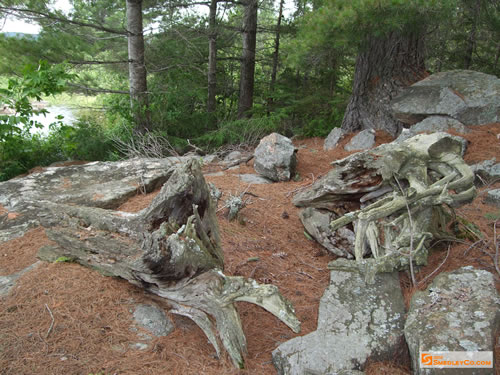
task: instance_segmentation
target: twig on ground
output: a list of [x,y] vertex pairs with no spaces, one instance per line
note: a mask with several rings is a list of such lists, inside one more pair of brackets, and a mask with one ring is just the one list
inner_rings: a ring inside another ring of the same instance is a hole
[[436,273],[446,262],[449,256],[450,252],[451,245],[448,245],[447,253],[445,258],[441,263],[436,269],[421,280],[417,282],[417,286],[422,284]]
[[242,158],[230,163],[224,167],[223,166],[222,170],[226,170],[232,167],[239,165],[243,163],[248,163],[252,158],[253,160],[254,156],[253,154],[249,155],[249,156]]
[[46,334],[45,338],[47,339],[49,336],[53,328],[55,321],[54,317],[50,309],[46,303],[45,306],[45,307],[49,313],[52,320],[51,324]]
[[410,272],[412,283],[413,286],[417,286],[418,284],[416,280],[414,271],[413,262],[413,251],[414,237],[413,222],[411,214],[411,211],[408,202],[407,197],[399,181],[396,176],[394,174],[394,178],[400,190],[402,195],[404,198],[408,214],[408,218],[410,227],[410,239],[409,258],[409,262]]

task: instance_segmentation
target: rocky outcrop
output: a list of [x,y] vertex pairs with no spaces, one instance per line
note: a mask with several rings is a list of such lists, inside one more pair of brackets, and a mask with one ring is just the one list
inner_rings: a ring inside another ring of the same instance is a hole
[[296,163],[296,150],[290,139],[277,133],[273,133],[261,139],[261,140],[254,153],[254,167],[256,172],[269,179],[276,182],[283,181],[287,181],[291,179],[295,173]]
[[397,273],[389,273],[377,275],[377,282],[373,285],[365,284],[363,276],[358,270],[354,261],[340,259],[331,263],[330,283],[320,302],[317,330],[302,337],[297,337],[282,344],[273,352],[273,361],[279,374],[288,375],[352,373],[353,370],[362,370],[369,356],[381,360],[394,358],[403,349],[403,318],[405,311]]
[[495,346],[495,336],[500,324],[500,300],[496,290],[494,277],[491,273],[468,266],[449,273],[441,273],[425,291],[415,293],[411,301],[410,308],[404,330],[410,353],[415,374],[451,374],[455,375],[476,374],[493,374],[492,369],[420,369],[420,351],[493,351]]
[[343,129],[337,127],[337,128],[332,129],[332,130],[327,137],[324,142],[324,150],[327,151],[336,148],[340,140],[344,137],[346,133]]
[[360,132],[353,137],[348,144],[345,145],[344,149],[347,151],[355,151],[366,150],[372,148],[375,144],[375,131],[372,129],[367,129]]
[[450,117],[466,125],[481,125],[500,121],[500,80],[495,76],[473,71],[461,70],[442,72],[434,74],[418,82],[406,89],[399,95],[394,98],[391,105],[394,116],[399,120],[408,124],[414,124],[429,116],[437,115]]

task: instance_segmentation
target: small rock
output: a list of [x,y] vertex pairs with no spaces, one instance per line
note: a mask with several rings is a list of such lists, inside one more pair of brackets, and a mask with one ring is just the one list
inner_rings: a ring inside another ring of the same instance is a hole
[[332,130],[329,134],[325,140],[324,145],[324,150],[328,151],[337,147],[339,141],[344,137],[346,133],[343,129],[337,127],[337,128],[332,129]]
[[166,336],[173,331],[174,327],[172,322],[167,317],[164,311],[157,306],[151,305],[141,304],[136,307],[133,316],[136,323],[143,328],[147,329],[149,331],[154,335],[158,337]]
[[366,150],[372,148],[375,144],[375,131],[372,129],[367,129],[360,132],[352,138],[350,142],[344,146],[345,151]]
[[296,150],[291,140],[277,133],[273,133],[261,139],[261,140],[254,153],[255,158],[254,163],[254,167],[257,173],[273,181],[288,181],[294,176],[297,161],[296,158]]
[[136,350],[144,350],[148,349],[148,345],[144,343],[138,342],[136,343],[130,344],[130,348]]
[[483,161],[483,162],[475,164],[470,166],[472,170],[475,174],[477,178],[477,183],[482,185],[483,184],[487,184],[493,181],[493,180],[500,179],[500,163],[496,163],[496,158],[491,158],[493,159]]
[[494,190],[489,190],[486,195],[485,200],[486,203],[489,203],[498,207],[500,207],[500,189],[492,189]]
[[239,151],[232,151],[227,155],[225,156],[224,161],[225,163],[229,163],[240,159],[242,158],[242,153]]

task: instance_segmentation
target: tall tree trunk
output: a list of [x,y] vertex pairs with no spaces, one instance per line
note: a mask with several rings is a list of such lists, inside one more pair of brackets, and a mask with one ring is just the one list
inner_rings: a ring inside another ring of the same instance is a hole
[[148,106],[147,85],[147,74],[145,66],[144,51],[143,25],[142,14],[142,0],[126,0],[126,9],[128,36],[129,75],[129,85],[131,106],[133,111],[137,127],[139,131],[143,132],[147,130],[151,130],[150,115]]
[[217,36],[216,22],[217,6],[218,0],[211,0],[209,8],[209,52],[208,75],[208,87],[207,110],[208,113],[213,113],[216,109],[216,75],[217,53],[217,44],[216,46]]
[[268,100],[268,112],[273,102],[273,98],[272,96],[274,92],[277,74],[278,65],[279,61],[279,54],[281,23],[283,12],[284,0],[280,0],[279,12],[278,17],[276,28],[275,43],[273,57],[272,71],[271,75],[270,90],[271,95]]
[[255,64],[256,44],[257,22],[258,4],[257,0],[244,0],[243,3],[245,7],[243,22],[243,36],[241,69],[240,82],[240,88],[238,110],[238,118],[251,117],[249,112],[252,108],[253,104],[254,82]]
[[403,124],[392,117],[389,106],[391,99],[406,87],[423,78],[425,74],[423,33],[406,33],[392,32],[384,37],[368,37],[365,46],[358,54],[356,62],[353,86],[353,91],[342,122],[342,129],[350,132],[365,129],[380,129],[385,130],[394,136],[399,132]]
[[469,70],[472,64],[473,54],[476,46],[477,28],[478,20],[481,8],[481,0],[475,0],[472,11],[472,20],[471,29],[468,36],[466,51],[464,61],[464,68]]

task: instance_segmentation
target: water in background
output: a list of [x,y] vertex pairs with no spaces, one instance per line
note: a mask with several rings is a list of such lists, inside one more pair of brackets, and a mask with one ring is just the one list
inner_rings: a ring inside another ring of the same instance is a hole
[[39,134],[43,136],[47,136],[50,130],[49,127],[50,124],[59,121],[56,117],[60,115],[64,117],[61,121],[66,125],[72,125],[76,120],[73,112],[70,108],[62,106],[49,106],[45,108],[49,112],[45,115],[35,115],[30,119],[37,121],[45,127],[41,128],[32,128],[31,131],[32,134]]

